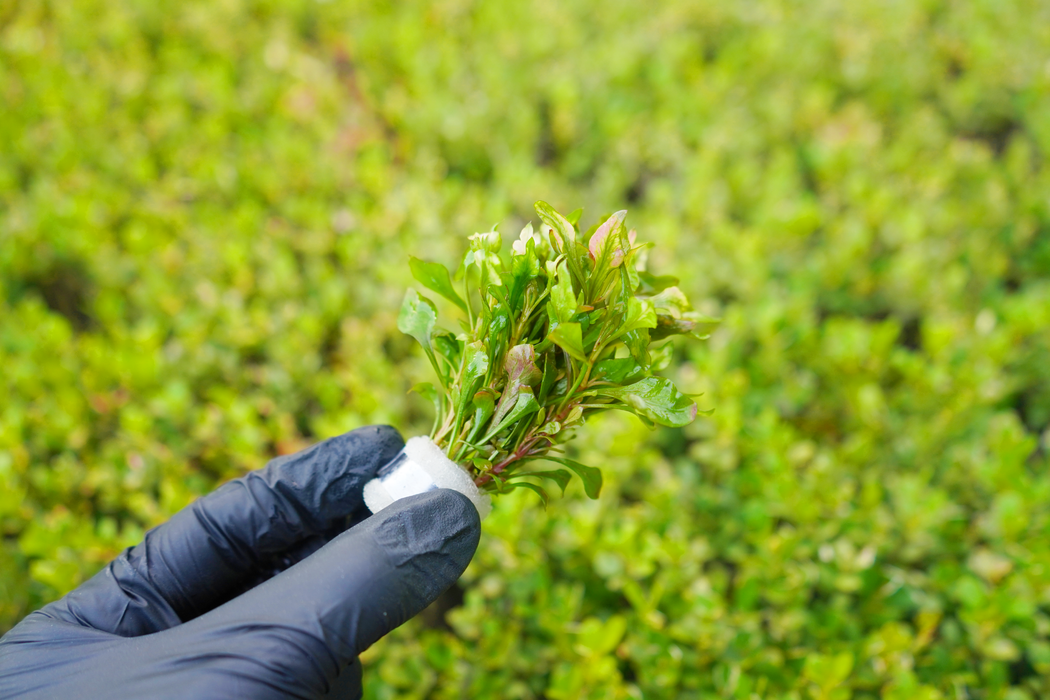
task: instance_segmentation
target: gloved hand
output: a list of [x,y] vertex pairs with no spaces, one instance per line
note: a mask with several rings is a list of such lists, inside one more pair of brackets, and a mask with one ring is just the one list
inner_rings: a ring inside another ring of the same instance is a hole
[[421,610],[456,581],[472,557],[481,535],[478,513],[468,499],[455,491],[438,490],[401,500],[370,518],[362,502],[362,487],[403,445],[393,428],[368,427],[332,439],[231,482],[175,515],[170,521],[148,532],[142,543],[126,551],[93,578],[63,598],[29,615],[0,640],[0,698],[92,699],[97,698],[357,698],[361,695],[359,653]]

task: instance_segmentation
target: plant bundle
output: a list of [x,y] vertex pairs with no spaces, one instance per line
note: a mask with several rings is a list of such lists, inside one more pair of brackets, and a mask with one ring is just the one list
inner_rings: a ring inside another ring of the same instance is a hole
[[[437,374],[439,386],[424,382],[412,388],[433,402],[436,414],[430,438],[450,459],[468,471],[481,491],[499,492],[526,487],[548,502],[542,480],[554,481],[564,491],[573,471],[581,478],[588,497],[596,498],[601,488],[601,471],[565,457],[562,447],[590,415],[609,410],[626,410],[649,424],[681,427],[696,419],[697,405],[668,379],[654,375],[668,366],[672,357],[671,336],[697,333],[698,324],[712,320],[695,313],[673,277],[657,277],[644,270],[645,246],[636,242],[636,231],[625,228],[625,211],[618,211],[584,233],[577,225],[582,209],[564,217],[542,200],[534,205],[542,224],[537,231],[528,223],[507,256],[500,256],[501,238],[497,230],[475,234],[454,280],[462,286],[462,295],[444,265],[411,258],[411,272],[422,285],[452,302],[464,313],[458,334],[438,328],[435,303],[409,288],[397,322],[400,330],[418,340]],[[567,468],[532,470],[529,463],[542,459]]]

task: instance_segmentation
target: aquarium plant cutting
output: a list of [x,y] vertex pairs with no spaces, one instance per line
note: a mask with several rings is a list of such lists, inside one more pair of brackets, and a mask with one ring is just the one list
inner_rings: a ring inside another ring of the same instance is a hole
[[[656,276],[645,270],[646,248],[625,225],[626,211],[618,211],[584,232],[577,226],[582,209],[564,217],[542,200],[534,205],[542,226],[526,225],[506,256],[501,254],[501,236],[496,230],[475,234],[454,280],[444,265],[412,258],[409,265],[416,281],[462,310],[459,333],[439,328],[436,304],[413,289],[407,290],[397,323],[400,330],[419,341],[439,380],[412,387],[434,404],[435,418],[430,435],[411,438],[402,452],[365,486],[365,501],[374,513],[400,498],[435,488],[453,488],[473,500],[483,518],[491,508],[489,495],[524,488],[535,492],[547,505],[546,483],[565,489],[575,472],[589,497],[597,499],[602,483],[601,471],[566,457],[563,447],[590,416],[611,409],[631,412],[650,425],[681,427],[696,419],[697,405],[668,379],[654,375],[668,366],[672,357],[671,335],[696,335],[699,325],[709,320],[694,311],[673,277]],[[557,468],[535,468],[543,460]]]

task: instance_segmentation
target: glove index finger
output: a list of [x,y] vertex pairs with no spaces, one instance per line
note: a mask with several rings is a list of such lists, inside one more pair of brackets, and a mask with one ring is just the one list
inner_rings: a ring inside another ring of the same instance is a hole
[[172,519],[147,533],[143,542],[123,553],[102,572],[53,606],[68,608],[51,612],[124,636],[147,634],[196,617],[225,602],[245,588],[245,583],[258,579],[261,569],[271,567],[273,560],[305,539],[343,527],[349,517],[365,514],[362,496],[364,484],[401,449],[404,443],[397,431],[387,426],[371,426],[329,439],[298,453],[272,460],[265,468],[229,482],[176,514]]
[[307,538],[323,532],[363,510],[363,488],[381,466],[394,457],[404,444],[398,432],[389,426],[370,426],[321,442],[301,452],[272,460],[265,468],[230,482],[180,512],[168,523],[157,528],[146,539],[147,556],[157,551],[163,561],[149,564],[154,584],[163,590],[184,621],[203,614],[241,590],[239,584],[255,574],[273,558]]
[[314,554],[271,579],[200,618],[170,631],[171,639],[183,640],[168,647],[176,654],[186,651],[199,658],[221,653],[228,671],[252,675],[265,674],[267,684],[285,689],[302,688],[322,695],[341,671],[374,642],[424,609],[458,579],[474,554],[480,538],[480,519],[474,505],[459,492],[440,489],[402,499],[341,535]]

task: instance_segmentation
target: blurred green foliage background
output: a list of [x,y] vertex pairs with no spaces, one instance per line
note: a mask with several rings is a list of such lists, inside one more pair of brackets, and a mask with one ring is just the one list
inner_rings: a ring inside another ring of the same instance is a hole
[[365,655],[368,698],[1005,698],[1050,698],[1050,6],[1036,0],[768,0],[713,2],[222,0],[8,0],[0,7],[0,629],[71,588],[192,499],[274,456],[361,425],[385,421],[413,435],[430,425],[427,406],[405,390],[430,374],[419,352],[394,327],[411,254],[452,264],[464,250],[464,236],[499,222],[513,236],[542,198],[564,211],[585,205],[584,222],[623,206],[644,239],[657,241],[653,267],[679,276],[702,310],[724,318],[709,341],[680,349],[674,378],[715,413],[682,431],[649,431],[627,418],[596,421],[578,442],[578,457],[605,470],[607,485],[599,502],[586,501],[577,483],[545,513],[529,494],[501,498],[461,587]]

